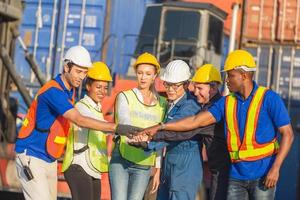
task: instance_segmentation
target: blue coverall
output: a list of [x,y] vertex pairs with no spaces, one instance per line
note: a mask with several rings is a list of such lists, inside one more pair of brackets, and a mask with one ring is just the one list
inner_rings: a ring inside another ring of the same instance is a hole
[[[197,135],[189,140],[176,142],[167,142],[168,144],[166,154],[164,161],[163,166],[160,185],[157,200],[194,200],[202,179],[202,164],[200,151],[201,149],[201,144]],[[200,111],[200,107],[196,100],[192,95],[187,92],[174,106],[167,114],[165,118],[165,122],[174,121],[196,114]]]

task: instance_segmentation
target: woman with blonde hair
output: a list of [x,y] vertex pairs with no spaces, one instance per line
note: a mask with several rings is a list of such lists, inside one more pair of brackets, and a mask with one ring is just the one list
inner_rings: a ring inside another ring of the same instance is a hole
[[[110,162],[109,174],[111,187],[112,200],[142,200],[149,181],[152,166],[155,166],[155,171],[152,188],[152,192],[154,192],[158,189],[159,182],[161,159],[161,152],[146,153],[143,150],[129,145],[130,139],[125,136],[120,136],[115,139],[116,143],[112,154],[112,158]],[[137,77],[138,86],[136,88],[119,93],[116,100],[115,111],[115,119],[117,123],[132,125],[138,127],[145,128],[161,122],[164,117],[166,105],[166,100],[157,94],[155,90],[154,83],[155,79],[159,73],[160,69],[160,65],[155,57],[148,53],[142,53],[137,59],[134,65],[135,72]]]

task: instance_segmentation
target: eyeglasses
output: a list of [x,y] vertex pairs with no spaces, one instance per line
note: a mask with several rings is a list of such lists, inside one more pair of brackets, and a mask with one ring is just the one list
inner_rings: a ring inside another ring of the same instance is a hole
[[170,89],[171,88],[176,91],[177,89],[178,91],[179,87],[185,84],[185,82],[175,83],[164,82],[163,84],[166,89]]

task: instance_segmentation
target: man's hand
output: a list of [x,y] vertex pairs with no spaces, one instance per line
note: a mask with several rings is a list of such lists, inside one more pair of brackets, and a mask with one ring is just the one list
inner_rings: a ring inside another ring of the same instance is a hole
[[146,135],[151,139],[160,129],[160,125],[155,125],[151,127],[149,127],[138,133],[138,135]]
[[133,142],[146,142],[151,140],[151,138],[146,134],[141,134],[133,136],[133,138],[131,138],[135,141]]
[[143,130],[142,128],[141,128],[129,125],[122,124],[118,124],[116,128],[116,134],[126,136],[129,138],[132,138],[133,136],[139,134],[137,133]]
[[149,148],[148,147],[148,141],[151,139],[146,135],[136,135],[131,138],[133,139],[128,140],[128,144],[135,147],[145,149]]
[[267,188],[271,188],[275,187],[279,178],[279,168],[275,166],[273,166],[269,171],[264,181],[264,183]]
[[140,148],[144,150],[148,149],[148,143],[146,142],[141,142],[133,141],[129,141],[128,144],[137,148]]

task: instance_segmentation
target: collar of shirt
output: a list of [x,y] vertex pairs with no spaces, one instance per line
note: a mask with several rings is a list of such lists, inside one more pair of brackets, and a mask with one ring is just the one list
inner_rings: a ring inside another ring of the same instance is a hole
[[74,90],[73,88],[70,90],[67,89],[64,83],[61,78],[61,74],[59,74],[53,79],[63,88],[64,92],[67,92],[65,93],[69,95],[68,96],[71,100],[73,95]]
[[[133,92],[135,93],[137,97],[140,102],[144,103],[144,102],[142,94],[139,89],[135,88],[133,88]],[[151,102],[151,106],[154,105],[156,105],[158,97],[156,96],[158,95],[155,95],[156,99],[155,101]]]
[[201,108],[204,109],[208,109],[210,107],[217,101],[222,97],[219,91],[218,93],[217,93],[211,98],[210,98],[209,102],[205,104],[201,104]]
[[250,98],[252,98],[252,97],[255,93],[258,88],[258,86],[256,82],[254,80],[253,83],[253,88],[250,94],[247,99],[243,99],[243,98],[239,93],[235,93],[236,96],[239,101],[245,101]]
[[173,101],[169,101],[168,104],[168,111],[170,111],[182,98],[186,95],[186,91],[182,96]]
[[84,100],[88,102],[88,104],[94,108],[96,110],[100,112],[101,112],[102,107],[100,103],[96,103],[93,99],[92,101],[92,98],[87,95],[85,95],[84,98]]

